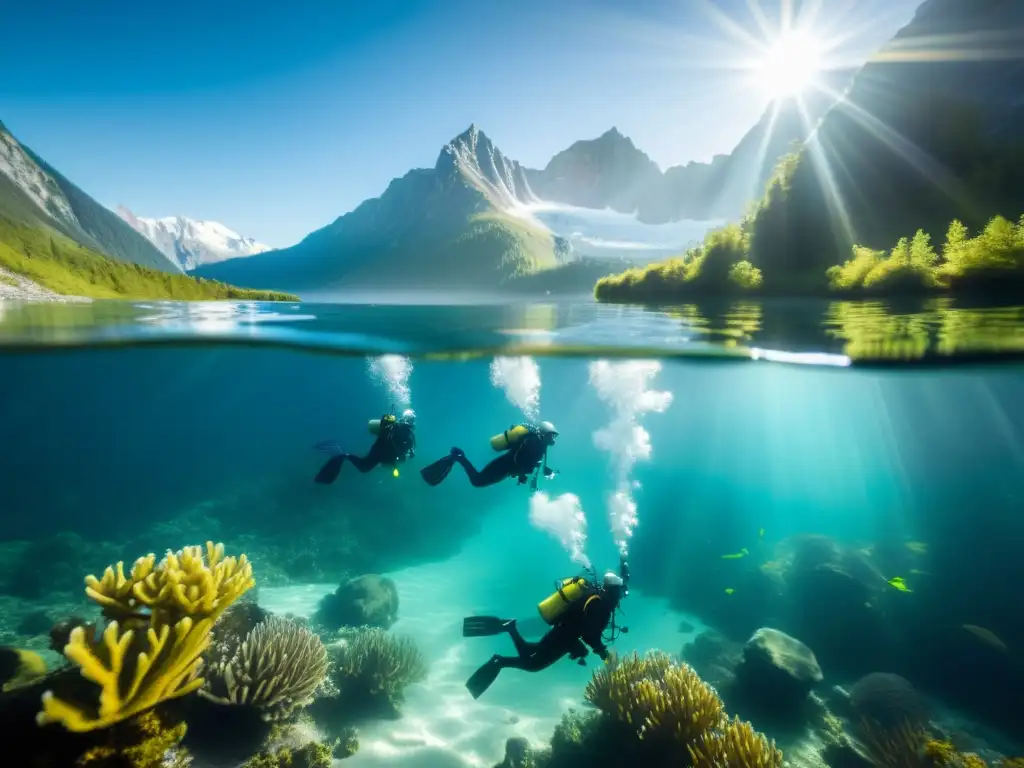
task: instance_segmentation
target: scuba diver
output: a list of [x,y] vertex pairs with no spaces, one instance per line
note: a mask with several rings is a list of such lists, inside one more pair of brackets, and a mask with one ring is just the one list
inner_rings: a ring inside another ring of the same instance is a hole
[[539,475],[542,470],[545,478],[551,478],[558,472],[548,467],[546,461],[548,448],[554,445],[559,433],[551,422],[543,421],[537,426],[522,424],[513,426],[490,439],[493,450],[505,452],[490,462],[481,471],[475,468],[460,448],[453,447],[449,455],[420,470],[423,478],[430,486],[437,486],[447,477],[455,463],[459,463],[464,469],[473,487],[491,486],[513,476],[518,479],[518,485],[525,484],[532,472],[531,488],[536,491]]
[[325,441],[317,444],[316,448],[332,455],[316,475],[315,483],[330,484],[336,480],[346,459],[362,473],[367,473],[379,465],[392,466],[394,476],[398,476],[397,464],[401,463],[415,455],[415,412],[407,408],[398,418],[393,414],[385,414],[379,419],[371,419],[368,425],[370,433],[376,435],[376,439],[365,457],[360,456],[343,451],[338,443],[333,441]]
[[620,559],[620,574],[607,572],[599,585],[594,573],[590,571],[591,579],[576,577],[562,580],[553,594],[537,605],[541,616],[552,628],[537,642],[527,642],[516,628],[516,621],[492,617],[469,617],[463,620],[463,637],[495,636],[507,631],[516,649],[517,656],[494,655],[468,679],[466,686],[474,699],[479,698],[495,680],[502,669],[513,668],[531,672],[543,670],[567,655],[585,667],[589,647],[605,662],[610,655],[603,635],[611,624],[609,643],[614,642],[620,633],[628,633],[628,627],[617,627],[614,619],[621,600],[628,594],[629,570],[625,559]]

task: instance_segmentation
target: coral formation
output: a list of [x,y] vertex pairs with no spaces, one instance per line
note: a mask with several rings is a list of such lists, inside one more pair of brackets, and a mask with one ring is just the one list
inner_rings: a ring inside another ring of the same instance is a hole
[[643,657],[634,654],[621,660],[614,656],[605,668],[596,671],[586,689],[586,699],[597,707],[598,713],[583,716],[570,712],[555,731],[549,754],[537,756],[536,763],[550,768],[582,764],[607,765],[635,764],[650,765],[694,765],[704,768],[723,766],[751,766],[781,768],[783,756],[773,743],[738,719],[728,720],[716,691],[699,678],[692,668],[658,650]]
[[871,673],[858,680],[850,690],[850,704],[858,719],[872,722],[885,729],[898,729],[905,723],[922,727],[928,722],[928,712],[924,701],[912,684],[899,675],[888,673]]
[[105,570],[102,580],[89,575],[86,579],[86,595],[99,604],[110,621],[99,637],[84,627],[74,628],[64,649],[65,656],[80,668],[83,676],[100,686],[98,702],[83,702],[61,699],[51,690],[43,694],[39,724],[60,723],[70,731],[86,731],[108,726],[138,714],[163,701],[196,691],[205,682],[199,675],[213,625],[224,610],[255,584],[247,557],[225,557],[223,547],[207,542],[205,552],[201,546],[187,547],[176,553],[169,551],[158,564],[154,555],[138,559],[127,577],[121,561]]
[[395,637],[378,628],[364,628],[352,634],[340,645],[334,658],[336,666],[333,676],[343,698],[357,691],[373,697],[382,696],[397,708],[404,701],[404,689],[411,684],[423,681],[426,677],[428,669],[426,659],[411,637]]
[[670,656],[662,652],[653,652],[642,658],[635,653],[623,660],[613,657],[603,669],[597,670],[586,688],[586,699],[607,715],[634,728],[639,739],[667,739],[686,744],[719,724],[724,716],[722,703],[715,691],[701,680],[689,664],[673,662]]
[[337,743],[315,742],[309,742],[297,748],[282,747],[273,751],[265,751],[253,756],[239,768],[331,768]]
[[[879,768],[988,768],[988,763],[976,753],[960,751],[952,742],[935,738],[929,730],[918,721],[907,720],[897,726],[888,726],[872,720],[864,719],[860,725],[861,739],[871,763]],[[1024,761],[1019,758],[1002,759],[997,765],[1003,766],[1024,765]]]
[[783,762],[782,752],[762,734],[755,731],[749,723],[733,718],[719,730],[702,733],[688,748],[695,768],[782,768]]
[[318,636],[293,621],[272,615],[257,625],[237,647],[231,656],[209,668],[205,687],[199,692],[216,703],[250,705],[260,709],[265,719],[283,719],[310,702],[327,674],[328,664],[327,651]]
[[87,768],[183,768],[190,764],[189,754],[178,747],[187,730],[185,722],[167,725],[155,711],[151,710],[107,730],[103,743],[91,747],[78,758],[75,765]]
[[0,683],[2,683],[2,690],[6,692],[29,684],[44,676],[47,671],[46,663],[38,654],[28,650],[6,647],[0,647]]

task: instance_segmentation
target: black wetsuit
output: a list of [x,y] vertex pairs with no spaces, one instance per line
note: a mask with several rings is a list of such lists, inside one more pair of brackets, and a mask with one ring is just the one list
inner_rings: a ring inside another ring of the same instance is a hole
[[[541,437],[534,433],[530,433],[518,444],[508,449],[502,454],[487,464],[483,469],[478,471],[461,451],[454,455],[455,460],[463,467],[471,484],[475,487],[483,487],[493,485],[511,477],[517,477],[520,483],[525,483],[529,475],[534,472],[545,459],[548,446]],[[545,464],[543,470],[546,476],[552,471]]]
[[[343,463],[347,460],[362,473],[368,472],[381,464],[392,466],[405,459],[415,455],[415,437],[413,425],[402,422],[389,422],[382,419],[381,430],[366,456],[361,457],[354,454],[342,452],[334,454],[321,468],[314,481],[321,484],[332,484],[338,476]],[[328,443],[332,450],[336,444]]]
[[408,457],[415,455],[415,434],[412,426],[401,422],[396,422],[389,427],[382,424],[382,430],[364,458],[347,452],[344,457],[361,473],[369,472],[380,464],[391,466]]
[[496,655],[493,659],[501,668],[513,668],[531,672],[543,670],[567,655],[574,659],[583,659],[588,653],[584,643],[603,659],[608,658],[608,650],[602,640],[602,636],[612,619],[616,605],[607,597],[597,594],[586,598],[583,603],[550,630],[538,642],[528,642],[523,638],[514,624],[507,629],[519,655],[514,657]]

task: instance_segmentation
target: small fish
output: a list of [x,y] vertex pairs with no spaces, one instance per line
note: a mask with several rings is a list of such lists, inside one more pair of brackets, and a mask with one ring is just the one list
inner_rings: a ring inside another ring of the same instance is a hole
[[900,591],[909,593],[913,591],[908,588],[903,578],[901,577],[894,577],[888,580],[888,583],[895,588]]
[[962,628],[971,633],[975,638],[994,649],[1006,653],[1010,652],[1004,641],[988,629],[975,625],[963,624]]
[[393,468],[393,476],[397,478],[398,476],[399,478],[399,471],[396,467],[394,470]]
[[720,557],[723,559],[739,559],[749,554],[748,548],[743,548],[739,553],[723,555]]
[[732,595],[735,591],[735,589],[731,588],[725,588],[724,592],[728,595]]
[[928,544],[926,543],[915,541],[909,541],[904,543],[904,546],[910,551],[916,554],[927,554],[928,550]]
[[909,573],[913,575],[933,575],[929,572],[917,569],[909,569]]
[[765,530],[762,526],[759,530],[759,539],[763,539],[765,534]]

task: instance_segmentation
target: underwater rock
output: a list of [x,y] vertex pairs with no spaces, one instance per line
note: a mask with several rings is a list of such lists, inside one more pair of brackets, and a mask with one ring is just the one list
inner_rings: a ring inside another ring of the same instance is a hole
[[850,689],[850,704],[856,718],[873,722],[885,729],[898,728],[905,724],[923,727],[929,720],[927,704],[911,683],[899,675],[888,673],[871,673],[858,680]]
[[680,656],[695,669],[701,678],[721,692],[727,690],[734,681],[736,669],[742,660],[743,650],[742,644],[731,640],[715,630],[708,630],[698,635],[694,640],[683,647]]
[[789,709],[801,705],[815,686],[823,680],[823,675],[813,651],[802,642],[778,630],[770,628],[761,628],[744,644],[742,660],[736,670],[736,684],[742,687],[746,700],[772,702],[774,707]]
[[532,768],[535,764],[533,759],[532,750],[527,739],[520,737],[513,737],[506,740],[505,752],[505,756],[502,762],[494,768]]
[[377,575],[364,575],[351,580],[339,586],[335,592],[323,597],[314,616],[315,622],[330,628],[370,626],[385,629],[389,629],[397,619],[399,598],[395,584],[391,579]]

